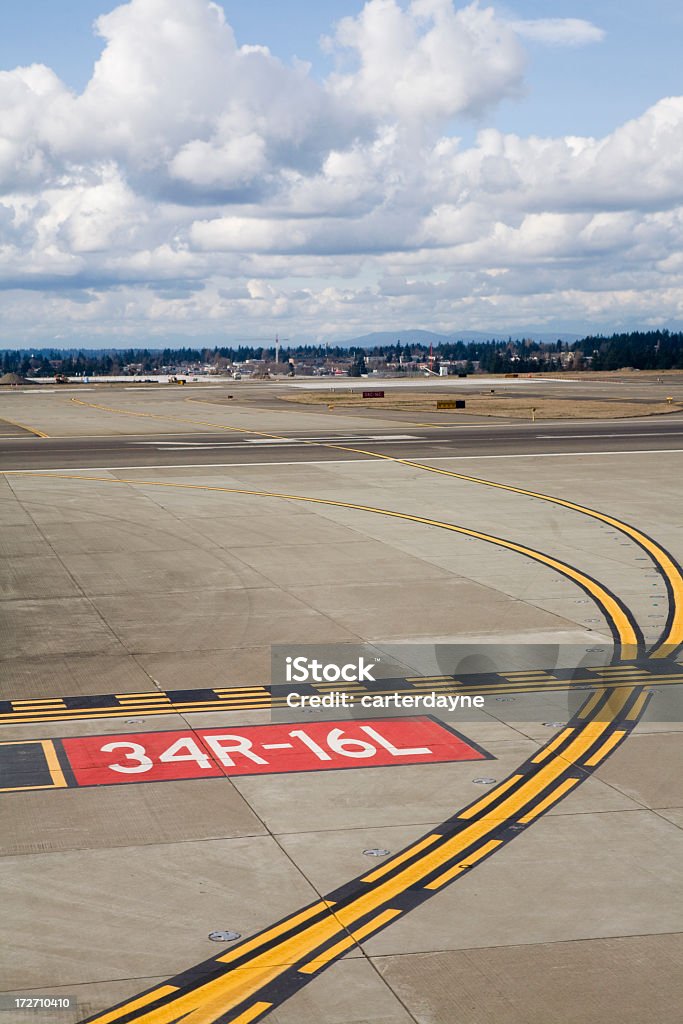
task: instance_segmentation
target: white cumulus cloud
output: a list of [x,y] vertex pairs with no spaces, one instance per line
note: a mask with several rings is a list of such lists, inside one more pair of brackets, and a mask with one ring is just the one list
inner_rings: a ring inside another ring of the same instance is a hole
[[[602,137],[513,135],[486,127],[486,110],[521,91],[527,59],[524,39],[555,46],[598,42],[602,30],[577,18],[511,22],[492,7],[441,0],[369,0],[359,13],[340,20],[327,38],[335,69],[318,81],[305,63],[280,61],[261,45],[240,46],[222,8],[206,0],[129,0],[96,21],[104,48],[82,93],[71,91],[51,69],[39,64],[0,72],[0,284],[5,335],[49,343],[55,334],[112,338],[252,330],[260,336],[276,322],[291,336],[348,336],[395,323],[502,330],[520,323],[546,324],[637,317],[641,323],[683,317],[683,97],[666,97]],[[474,141],[464,146],[455,133],[464,118],[482,125]]]
[[368,0],[358,16],[344,18],[338,24],[334,36],[327,40],[328,48],[347,52],[351,57],[351,69],[331,76],[330,86],[335,95],[376,116],[399,119],[448,118],[460,112],[477,113],[519,89],[525,65],[525,55],[513,29],[498,18],[492,8],[481,8],[475,3],[458,9],[448,0],[414,0],[405,10],[394,0]]

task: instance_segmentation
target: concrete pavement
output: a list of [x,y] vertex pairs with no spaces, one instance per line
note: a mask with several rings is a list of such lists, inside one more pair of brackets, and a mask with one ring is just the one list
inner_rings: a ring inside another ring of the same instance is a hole
[[[17,700],[246,685],[267,682],[271,642],[486,641],[610,646],[609,622],[586,594],[552,569],[482,540],[367,511],[243,493],[252,490],[393,509],[529,544],[589,574],[628,604],[648,641],[655,642],[670,609],[666,583],[639,547],[612,527],[530,497],[389,462],[315,449],[316,465],[298,464],[299,451],[282,444],[260,465],[231,448],[229,466],[203,465],[205,454],[182,454],[183,467],[170,469],[168,455],[133,470],[29,476],[11,472],[0,480],[3,563],[2,697]],[[49,1018],[70,1024],[132,997],[218,952],[208,932],[231,929],[250,936],[372,866],[364,849],[399,850],[487,791],[474,781],[482,767],[455,763],[213,778],[0,794],[7,819],[3,903],[12,950],[2,957],[1,990],[76,996],[80,1009]],[[547,1020],[550,1004],[558,1021],[586,1024],[595,1020],[643,1023],[645,1010],[666,1021],[680,1002],[681,865],[680,723],[659,721],[651,709],[647,719],[594,775],[511,845],[374,937],[362,939],[336,964],[267,1015],[268,1021],[466,1023]],[[517,487],[558,495],[635,524],[680,558],[680,457],[673,427],[657,423],[658,436],[635,444],[634,425],[600,424],[639,452],[584,457],[562,436],[562,458],[524,458],[533,439],[515,425],[508,458],[468,466],[468,472]],[[1,741],[237,728],[269,721],[268,712],[138,715],[131,706],[131,717],[4,726]],[[539,722],[502,722],[493,713],[459,728],[494,756],[484,772],[501,781],[554,733]],[[68,431],[121,429],[130,420],[140,436],[140,418],[88,410],[86,420],[74,404],[35,419]],[[308,415],[249,411],[252,429],[315,433]],[[28,457],[26,468],[63,468],[66,448]],[[161,394],[158,415],[186,415],[180,396]],[[242,414],[221,406],[209,415],[226,425],[242,424]],[[100,453],[76,440],[74,455],[95,462]],[[147,398],[127,397],[127,412],[149,412]],[[425,445],[398,446],[402,457],[423,458]],[[7,442],[33,454],[52,442]],[[498,426],[483,444],[499,451],[504,431]],[[437,449],[430,465],[457,470]],[[367,437],[368,422],[353,421],[353,430]],[[474,454],[483,450],[478,435],[469,439]]]

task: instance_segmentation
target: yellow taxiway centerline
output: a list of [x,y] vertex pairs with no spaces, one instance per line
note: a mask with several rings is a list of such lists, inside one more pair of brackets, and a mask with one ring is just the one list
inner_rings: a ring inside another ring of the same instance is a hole
[[[651,656],[657,658],[666,657],[670,648],[683,644],[683,574],[680,568],[663,548],[642,532],[614,517],[571,501],[523,488],[431,466],[415,461],[375,452],[362,448],[304,439],[300,439],[309,445],[364,455],[459,480],[526,496],[561,506],[602,522],[627,535],[646,551],[662,571],[671,589],[673,599],[671,611],[672,615],[666,632],[653,649]],[[73,403],[121,415],[142,417],[202,426],[210,426],[217,430],[246,433],[278,440],[288,440],[287,436],[248,428],[159,414],[137,412],[109,407],[72,398]],[[188,397],[186,402],[197,402]]]

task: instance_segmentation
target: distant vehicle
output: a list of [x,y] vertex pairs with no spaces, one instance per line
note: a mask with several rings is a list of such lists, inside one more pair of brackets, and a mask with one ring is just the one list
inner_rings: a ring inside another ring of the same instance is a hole
[[238,380],[242,379],[242,377],[241,373],[237,372],[232,375],[233,379]]
[[168,384],[185,385],[186,382],[185,379],[176,377],[177,376],[172,376],[168,378]]
[[55,383],[60,384],[68,384],[69,380],[68,376],[64,374],[59,373],[55,375]]

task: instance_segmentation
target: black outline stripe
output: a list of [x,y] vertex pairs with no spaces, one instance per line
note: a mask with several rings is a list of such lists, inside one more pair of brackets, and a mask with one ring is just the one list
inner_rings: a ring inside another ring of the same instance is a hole
[[[420,878],[418,882],[376,904],[353,920],[351,925],[339,924],[339,932],[314,948],[307,948],[295,962],[287,965],[276,978],[214,1019],[214,1024],[229,1024],[257,1002],[270,1003],[268,1010],[253,1019],[258,1020],[275,1005],[280,1003],[336,962],[339,957],[333,957],[312,974],[301,974],[299,967],[314,960],[346,936],[353,938],[353,933],[385,909],[396,909],[406,913],[442,890],[426,888],[430,881],[462,862],[492,841],[501,842],[446,884],[450,884],[484,862],[560,803],[572,790],[562,793],[526,825],[518,820],[541,803],[567,779],[576,779],[578,785],[589,778],[600,766],[601,762],[589,767],[586,763],[611,735],[621,733],[619,740],[609,752],[613,753],[631,732],[647,706],[646,700],[633,722],[627,718],[644,687],[634,686],[633,691],[603,732],[583,751],[576,762],[567,761],[566,768],[557,774],[547,786],[535,793],[510,818],[501,820],[466,847],[457,850],[451,858]],[[160,1007],[202,988],[206,983],[249,965],[253,958],[271,951],[303,928],[337,916],[356,901],[373,890],[364,879],[373,872],[366,872],[323,897],[334,905],[327,910],[321,909],[316,915],[253,947],[258,934],[243,941],[250,946],[242,958],[238,955],[239,945],[230,948],[231,959],[227,967],[221,960],[226,951],[176,976],[168,982],[180,990],[153,1004]],[[461,832],[494,813],[499,800],[490,805],[479,815],[464,820],[462,815],[481,801],[480,796],[436,828],[430,830],[394,856],[397,860],[426,837],[437,834],[442,838],[428,847],[429,852],[436,851]],[[503,801],[546,767],[548,762],[535,763],[533,759],[540,752],[536,751],[519,768],[506,778],[522,775],[518,783],[503,794]],[[587,720],[581,719],[578,712],[564,727],[574,729],[570,742],[588,725],[601,721],[602,702]],[[403,860],[393,869],[382,875],[381,884],[391,880],[420,861],[423,851],[419,849],[414,857]],[[112,1024],[143,1021],[149,1007],[113,1018]],[[263,936],[285,924],[293,915],[289,915],[263,930]],[[81,1023],[95,1022],[106,1013],[115,1013],[115,1007],[91,1017]],[[299,914],[320,904],[319,898],[295,913]],[[393,922],[388,920],[371,933],[377,934]],[[132,1000],[125,1000],[119,1006],[123,1009]]]
[[[438,695],[467,695],[469,691],[487,697],[508,693],[529,693],[622,688],[633,685],[678,685],[683,682],[683,665],[670,659],[638,660],[611,664],[623,664],[641,675],[633,680],[627,667],[622,674],[598,674],[600,667],[560,668],[549,669],[543,678],[512,678],[506,673],[468,673],[441,677],[433,683],[428,679],[398,677],[377,680],[372,686],[362,684],[350,694],[356,698],[395,693],[402,695],[420,696],[433,691]],[[160,707],[156,702],[145,703],[142,699],[137,706],[122,706],[113,694],[63,698],[67,706],[63,709],[48,709],[37,698],[33,708],[29,699],[21,710],[14,709],[11,701],[0,701],[0,725],[47,723],[62,721],[81,721],[165,714],[270,710],[284,705],[284,695],[295,690],[305,695],[319,696],[324,693],[313,684],[294,687],[275,684],[258,686],[264,694],[254,698],[246,696],[253,687],[234,687],[234,698],[224,694],[226,688],[157,691],[170,702]],[[205,698],[208,693],[214,694],[212,701]],[[662,675],[675,677],[662,680]],[[192,700],[191,694],[202,699]]]

